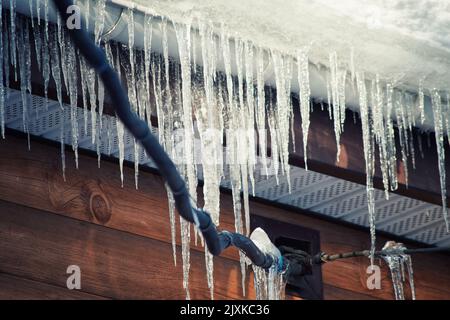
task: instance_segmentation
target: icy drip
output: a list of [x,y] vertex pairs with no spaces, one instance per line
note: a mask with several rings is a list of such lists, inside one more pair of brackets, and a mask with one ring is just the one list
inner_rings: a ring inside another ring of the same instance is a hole
[[366,171],[366,179],[367,199],[368,209],[371,240],[370,258],[372,266],[374,263],[374,257],[376,241],[375,234],[375,206],[373,182],[374,162],[374,149],[372,135],[373,130],[372,123],[372,113],[370,109],[370,105],[368,103],[368,96],[363,73],[356,73],[357,82],[357,86],[359,94],[359,100],[361,120],[362,125],[363,143],[364,155]]
[[100,144],[101,132],[103,125],[103,111],[104,105],[105,91],[103,83],[100,76],[98,75],[97,74],[98,90],[98,98],[99,110],[98,129],[99,133],[98,131],[96,142],[96,147],[98,162],[98,166],[100,169],[100,161],[101,157],[100,150]]
[[124,126],[120,120],[116,117],[117,141],[118,140],[119,160],[120,173],[121,183],[122,188],[123,186],[123,171],[124,151]]
[[336,139],[337,153],[336,159],[339,160],[340,152],[340,136],[342,132],[341,121],[341,110],[339,95],[339,88],[340,78],[339,80],[340,71],[338,68],[337,54],[335,52],[331,53],[329,58],[330,62],[330,78],[331,100],[333,111],[333,116],[335,136]]
[[[231,56],[229,40],[226,34],[223,25],[220,40],[220,44],[223,55],[225,74],[221,88],[223,90],[222,97],[227,116],[226,123],[227,130],[226,135],[227,142],[226,155],[229,166],[229,175],[232,192],[234,219],[236,232],[243,234],[244,230],[242,219],[242,214],[241,193],[242,187],[241,168],[238,150],[239,133],[241,129],[240,126],[241,115],[239,113],[240,108],[235,100],[235,92],[231,70]],[[245,297],[245,289],[246,267],[245,255],[240,252],[241,279],[242,283],[243,294]]]
[[414,276],[411,256],[407,254],[401,252],[407,249],[400,243],[396,243],[392,241],[388,241],[382,249],[385,250],[389,253],[381,256],[387,264],[390,270],[391,276],[391,280],[393,285],[394,293],[396,300],[405,300],[404,287],[403,283],[406,281],[405,269],[407,270],[409,283],[411,292],[411,296],[412,300],[416,299],[414,280]]
[[[134,50],[135,39],[134,24],[134,13],[133,9],[128,9],[128,38],[129,60],[128,68],[126,69],[127,73],[127,79],[128,95],[132,109],[136,112],[138,111],[138,107],[136,89],[136,73],[135,68],[136,62]],[[136,189],[138,189],[138,181],[139,159],[139,149],[138,142],[133,138],[134,156],[135,182]]]
[[[11,48],[10,52],[11,56],[11,62],[14,68],[15,71],[17,66],[16,47],[17,38],[16,29],[16,0],[9,0],[10,6],[10,32],[11,30],[10,36]],[[15,74],[16,76],[16,70],[15,72],[14,70]]]
[[[3,43],[3,47],[4,53],[2,57],[3,57],[4,77],[5,83],[5,87],[9,87],[10,62],[10,41],[11,33],[8,31],[10,30],[8,20],[9,22],[8,17],[6,12],[5,11],[2,17],[4,28],[1,30],[3,34],[4,39]],[[9,95],[9,91],[7,89],[6,93],[6,97],[10,96]]]
[[30,70],[31,66],[30,49],[29,45],[28,20],[18,20],[20,21],[17,27],[18,34],[17,43],[18,59],[18,63],[20,67],[19,74],[20,72],[20,88],[23,107],[22,108],[23,125],[23,129],[29,136],[28,111],[28,107],[29,101],[28,96],[31,92],[31,72]]
[[[181,68],[182,102],[182,111],[183,131],[184,135],[183,140],[183,150],[185,174],[188,187],[189,193],[193,200],[195,207],[197,196],[197,178],[194,159],[194,131],[192,117],[191,76],[191,28],[190,23],[186,26],[175,24],[175,28],[178,44]],[[183,286],[186,291],[186,299],[190,299],[189,286],[190,254],[190,224],[180,217],[182,250],[183,274]],[[149,62],[146,58],[146,68],[149,68]]]
[[65,50],[67,55],[66,58],[67,67],[70,72],[67,72],[68,78],[69,95],[70,103],[70,116],[72,136],[72,148],[74,152],[75,156],[75,164],[78,169],[78,140],[79,136],[78,121],[77,110],[78,112],[78,93],[77,86],[78,82],[77,73],[77,67],[75,49],[73,45],[68,37],[66,37],[65,40],[66,49]]
[[[216,62],[215,58],[216,54],[215,39],[211,28],[202,23],[199,23],[199,32],[201,44],[201,55],[203,63],[203,76],[204,98],[200,96],[200,107],[195,110],[200,135],[201,149],[201,157],[203,172],[204,190],[204,209],[210,213],[213,223],[219,226],[220,202],[220,182],[222,177],[223,167],[222,143],[223,131],[223,126],[222,111],[215,95],[214,81],[216,77]],[[214,288],[213,267],[213,256],[208,252],[205,244],[205,260],[207,272],[208,287],[210,288],[211,299],[213,299]]]
[[[33,31],[33,32],[35,51],[36,55],[36,59],[39,70],[41,70],[42,43],[41,34],[41,28],[37,25],[32,27]],[[30,20],[33,21],[33,19]]]
[[[245,225],[245,231],[248,236],[250,232],[250,219],[249,198],[248,171],[249,153],[251,152],[248,137],[248,132],[250,129],[248,126],[248,121],[250,116],[248,112],[248,108],[244,104],[244,78],[243,74],[244,62],[243,63],[244,43],[240,40],[236,40],[235,45],[235,59],[237,71],[238,89],[237,88],[238,99],[238,103],[232,111],[234,114],[234,129],[239,134],[235,136],[236,142],[237,162],[240,166],[241,178],[241,187],[243,194],[244,207]],[[251,129],[253,131],[253,123]]]
[[276,122],[277,142],[279,150],[279,156],[281,160],[281,165],[282,173],[286,175],[289,187],[289,191],[291,190],[289,173],[290,169],[289,162],[289,136],[290,132],[289,128],[290,124],[291,108],[290,86],[291,80],[292,62],[290,57],[283,55],[279,52],[273,50],[272,55],[274,67],[276,84],[276,91],[277,103],[274,112]]
[[253,46],[250,42],[246,42],[244,47],[245,59],[245,77],[246,83],[247,115],[246,119],[247,121],[246,128],[248,144],[248,161],[247,165],[248,175],[251,183],[253,196],[255,196],[255,183],[254,174],[256,162],[256,150],[255,123],[254,125],[255,117],[255,103],[254,99],[255,95],[254,78],[253,71],[254,67],[254,50]]
[[447,93],[446,98],[447,101],[445,105],[446,107],[446,111],[442,113],[445,118],[445,123],[447,135],[447,141],[449,144],[450,146],[450,94],[448,94]]
[[[145,94],[147,98],[150,92],[150,83],[151,69],[150,71],[151,63],[151,52],[153,31],[152,24],[152,17],[149,15],[145,15],[144,20],[144,71],[143,69],[145,80]],[[145,99],[145,104],[147,121],[149,126],[151,126],[151,118],[152,112],[150,103],[150,99]]]
[[299,94],[300,102],[300,110],[302,122],[303,144],[304,151],[304,155],[305,169],[308,170],[307,159],[307,148],[308,134],[310,122],[310,96],[309,73],[309,62],[307,52],[303,51],[299,51],[297,56],[298,76],[298,81],[300,90]]
[[82,57],[81,56],[79,60],[80,64],[81,88],[82,95],[83,111],[84,127],[84,131],[87,132],[88,128],[88,108],[87,104],[88,86],[89,85],[87,81],[88,67],[86,60]]
[[388,165],[388,170],[390,185],[392,192],[398,188],[397,175],[397,162],[395,138],[393,115],[394,101],[393,103],[394,95],[394,90],[392,82],[386,82],[386,99],[385,116],[385,120],[386,128],[385,126],[386,142],[386,154]]
[[265,97],[264,74],[264,54],[263,50],[259,48],[257,51],[256,61],[257,67],[256,84],[257,82],[257,93],[256,116],[256,124],[258,132],[259,146],[261,161],[264,172],[268,177],[267,158],[267,143],[266,141],[267,137],[266,124]]
[[253,270],[254,274],[254,284],[256,295],[256,300],[284,300],[285,296],[285,288],[287,281],[284,273],[279,273],[277,269],[277,265],[274,265],[267,271],[262,268],[252,265]]
[[4,140],[5,138],[5,102],[4,81],[3,68],[4,64],[3,49],[3,12],[1,4],[0,7],[0,135]]
[[105,18],[105,12],[106,0],[96,0],[94,8],[96,14],[94,30],[94,38],[96,43],[100,45],[101,37],[102,33],[103,33]]
[[[155,86],[157,80],[158,84],[155,89],[155,94],[157,103],[157,111],[160,143],[172,159],[173,157],[173,129],[172,98],[170,88],[170,64],[168,52],[167,24],[167,20],[163,19],[161,26],[162,39],[163,61],[159,60],[157,64],[159,66],[158,71],[158,79],[153,79]],[[169,203],[169,217],[171,228],[172,244],[174,263],[176,266],[176,223],[174,211],[173,196],[167,187]],[[161,65],[163,65],[164,70],[162,70]]]
[[435,135],[436,145],[438,157],[438,164],[440,177],[440,181],[442,202],[442,211],[446,227],[448,233],[449,231],[449,225],[447,208],[446,195],[446,181],[445,160],[444,137],[444,129],[441,96],[437,90],[432,90],[432,102],[434,121]]
[[389,166],[388,157],[388,141],[387,137],[388,131],[385,125],[385,120],[389,122],[389,118],[385,118],[385,113],[384,109],[386,105],[384,102],[384,94],[380,80],[377,74],[375,83],[375,87],[372,91],[373,124],[373,128],[375,139],[378,145],[380,164],[382,175],[383,184],[385,192],[385,197],[388,201],[389,197],[389,173],[388,164]]
[[408,136],[407,125],[405,119],[404,95],[402,92],[394,91],[395,99],[395,109],[396,121],[398,129],[400,146],[405,179],[405,184],[408,185]]

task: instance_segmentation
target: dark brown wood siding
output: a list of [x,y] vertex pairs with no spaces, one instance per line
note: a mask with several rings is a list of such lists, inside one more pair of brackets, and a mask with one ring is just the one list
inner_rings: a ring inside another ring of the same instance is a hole
[[[161,177],[148,172],[140,172],[139,190],[134,189],[134,169],[125,167],[125,184],[121,189],[118,164],[104,161],[99,169],[95,158],[81,154],[79,170],[74,168],[73,154],[67,152],[66,182],[62,179],[58,147],[32,140],[31,151],[27,151],[26,140],[10,136],[0,142],[0,298],[96,298],[183,299],[180,246],[178,248],[177,267],[173,265],[167,199]],[[382,267],[382,290],[369,290],[366,286],[368,258],[358,258],[329,263],[323,266],[324,294],[326,299],[393,299],[393,294],[386,266]],[[363,249],[369,247],[369,236],[367,232],[311,216],[252,201],[251,208],[253,214],[304,226],[320,232],[322,250],[331,253]],[[418,299],[450,299],[450,256],[438,254],[413,258]],[[242,299],[242,292],[237,251],[231,248],[215,259],[215,297],[223,299]],[[203,248],[199,245],[192,248],[191,275],[190,286],[192,298],[209,298],[205,274]],[[222,193],[220,228],[234,230],[231,196]],[[81,290],[66,290],[67,268],[71,263],[81,267]],[[247,280],[247,298],[254,298],[253,281]],[[379,236],[379,246],[388,239]]]

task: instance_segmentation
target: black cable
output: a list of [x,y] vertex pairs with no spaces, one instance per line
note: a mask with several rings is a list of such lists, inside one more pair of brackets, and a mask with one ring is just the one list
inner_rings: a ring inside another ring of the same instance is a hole
[[[82,26],[80,29],[67,29],[74,43],[81,53],[100,76],[106,90],[109,94],[113,102],[112,104],[115,108],[116,115],[136,140],[140,142],[147,154],[151,157],[158,168],[162,176],[166,181],[173,195],[178,213],[186,220],[196,225],[201,231],[208,249],[213,255],[219,255],[223,250],[232,245],[244,252],[254,265],[267,269],[274,263],[274,257],[265,254],[248,238],[240,234],[224,231],[218,232],[208,213],[192,207],[190,197],[184,181],[178,172],[173,162],[150,131],[146,122],[140,119],[131,109],[128,97],[117,74],[109,64],[103,50],[97,46]],[[71,15],[66,9],[74,3],[70,0],[52,0],[61,15],[63,21],[67,21]]]

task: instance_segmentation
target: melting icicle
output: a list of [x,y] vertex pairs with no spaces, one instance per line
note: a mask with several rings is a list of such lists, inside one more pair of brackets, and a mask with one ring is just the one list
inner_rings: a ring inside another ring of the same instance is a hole
[[175,267],[177,265],[176,252],[176,227],[175,222],[176,224],[175,215],[175,201],[168,185],[166,183],[166,189],[168,197],[168,203],[170,220],[171,228],[172,251],[173,255],[174,263]]
[[346,76],[347,74],[345,70],[339,70],[338,65],[337,52],[330,53],[330,66],[331,84],[330,84],[333,113],[334,128],[337,147],[337,155],[336,159],[339,160],[340,152],[340,136],[342,133],[345,120],[345,92]]
[[55,83],[57,95],[57,99],[59,103],[61,109],[63,109],[62,94],[62,89],[61,68],[59,50],[57,46],[57,31],[55,28],[51,28],[50,35],[49,46],[50,50],[51,68],[51,72]]
[[42,48],[42,74],[44,82],[44,95],[46,108],[47,108],[48,94],[48,89],[50,77],[50,71],[51,73],[50,66],[50,57],[48,43],[48,34],[44,40],[44,44]]
[[279,273],[277,269],[277,265],[274,265],[267,271],[262,268],[252,265],[254,273],[254,283],[256,294],[256,300],[284,300],[285,296],[285,288],[287,281],[287,279],[284,273]]
[[391,278],[393,285],[394,292],[396,300],[405,300],[404,288],[403,283],[405,280],[405,266],[408,273],[409,282],[411,291],[412,300],[416,299],[413,270],[411,256],[401,252],[407,249],[402,243],[397,243],[393,241],[388,241],[383,248],[383,250],[387,250],[388,254],[381,256],[387,264],[390,270],[391,274]]
[[3,50],[3,26],[2,5],[0,5],[0,135],[4,140],[5,138],[5,99],[4,84],[3,67],[4,63]]
[[372,267],[374,262],[374,256],[376,243],[375,228],[375,206],[373,182],[374,162],[374,156],[373,152],[374,150],[372,136],[373,129],[372,126],[372,116],[369,103],[368,105],[368,95],[364,78],[364,74],[358,72],[356,75],[357,79],[357,86],[359,94],[359,100],[363,137],[363,144],[366,172],[366,179],[367,199],[368,209],[371,240],[371,244],[370,257]]
[[387,135],[389,132],[385,126],[385,120],[387,124],[390,119],[385,118],[385,114],[384,109],[385,108],[384,97],[379,75],[376,75],[375,86],[374,90],[372,90],[373,125],[373,129],[376,141],[378,145],[381,170],[386,201],[389,199],[389,173],[388,164],[389,166],[388,157],[388,137]]
[[302,121],[303,145],[304,149],[304,153],[305,169],[308,170],[307,159],[307,148],[308,134],[310,122],[310,95],[309,72],[309,65],[308,56],[305,51],[299,51],[297,56],[298,74],[298,80],[300,91],[299,95],[300,99],[300,109]]
[[425,103],[424,94],[423,81],[422,79],[419,83],[419,90],[417,100],[418,98],[418,106],[420,114],[420,123],[423,124],[425,120]]
[[121,181],[121,185],[123,188],[123,171],[124,151],[124,126],[117,116],[116,117],[117,141],[118,139],[119,160],[120,174]]
[[88,67],[87,63],[83,57],[80,57],[79,61],[80,63],[81,86],[82,97],[83,107],[84,129],[86,133],[88,129],[88,113],[87,100],[88,88],[89,84],[87,82]]
[[105,20],[105,12],[106,0],[96,0],[95,5],[95,9],[96,14],[94,30],[94,38],[97,45],[100,44],[101,38],[101,36],[103,32]]
[[11,44],[10,46],[11,62],[14,68],[14,70],[17,70],[17,66],[16,47],[17,38],[16,29],[16,0],[10,0],[10,38]]
[[[192,116],[191,87],[191,57],[190,38],[191,28],[190,24],[185,26],[174,24],[177,38],[181,66],[182,104],[183,115],[182,116],[184,137],[183,141],[184,145],[183,151],[185,168],[185,172],[189,193],[194,200],[197,199],[197,176],[195,171],[194,152],[194,132]],[[183,278],[183,286],[186,291],[186,299],[190,299],[189,286],[190,254],[189,248],[190,246],[190,224],[180,217],[182,248]],[[145,50],[146,58],[146,69],[148,70],[150,62],[149,59],[150,50]],[[147,45],[147,49],[151,42],[151,34]],[[146,77],[146,84],[150,80]]]
[[290,57],[281,55],[281,53],[274,51],[272,54],[275,73],[277,102],[274,115],[275,115],[277,136],[278,142],[277,140],[281,162],[282,173],[286,175],[290,192],[291,189],[289,173],[290,169],[289,162],[289,132],[291,109],[291,100],[290,96],[291,92],[291,77],[292,65]]
[[445,160],[444,137],[444,131],[442,107],[442,103],[440,93],[436,90],[432,90],[432,103],[434,119],[435,137],[436,141],[436,145],[438,156],[438,164],[439,170],[441,191],[442,203],[442,211],[446,226],[447,232],[450,232],[449,227],[448,215],[447,208],[446,181]]
[[65,155],[65,140],[64,142],[65,136],[65,110],[62,106],[60,112],[60,146],[61,164],[63,179],[65,181],[66,181],[65,168],[66,170]]
[[259,143],[259,147],[261,159],[262,166],[266,176],[268,176],[267,159],[267,145],[266,138],[267,140],[266,123],[265,99],[264,76],[264,57],[262,49],[259,48],[257,51],[256,64],[257,62],[257,74],[256,78],[257,86],[257,102],[256,106],[257,110],[256,115],[256,121],[258,133]]
[[386,154],[388,165],[388,170],[390,185],[391,190],[396,190],[398,186],[397,177],[397,163],[395,137],[393,114],[394,102],[393,103],[394,94],[394,90],[392,82],[387,82],[386,87],[386,101],[385,116],[384,116],[386,124]]
[[31,78],[31,60],[30,55],[28,27],[28,21],[19,20],[21,21],[18,25],[18,36],[17,40],[18,50],[18,63],[20,67],[20,88],[22,100],[23,107],[22,108],[23,126],[23,130],[29,135],[28,113],[29,95],[31,92],[31,88],[30,84]]

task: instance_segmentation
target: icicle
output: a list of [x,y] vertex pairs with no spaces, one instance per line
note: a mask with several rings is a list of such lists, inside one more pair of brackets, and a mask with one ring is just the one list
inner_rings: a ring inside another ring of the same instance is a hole
[[88,126],[88,113],[87,100],[88,88],[89,84],[87,82],[88,67],[87,63],[83,57],[80,57],[79,61],[80,63],[81,86],[82,97],[83,107],[84,129],[84,130],[87,134]]
[[[243,189],[242,184],[243,176],[247,180],[247,176],[241,175],[241,164],[247,165],[245,153],[246,146],[239,147],[239,141],[242,145],[243,140],[240,134],[243,129],[241,125],[243,118],[241,114],[244,108],[240,108],[234,98],[235,93],[231,71],[231,55],[229,41],[222,24],[222,32],[220,38],[220,44],[223,55],[225,71],[225,85],[227,92],[227,99],[222,95],[223,100],[228,118],[228,124],[226,133],[227,145],[227,163],[229,164],[230,178],[232,193],[234,218],[235,220],[235,228],[236,232],[243,234],[244,230],[242,219],[241,190]],[[246,267],[245,256],[240,254],[241,275],[243,295],[245,296],[245,289]],[[260,121],[260,125],[259,129],[264,128],[264,111],[258,110],[257,116]],[[260,87],[263,82],[261,73],[257,78]],[[263,102],[263,96],[259,95],[258,100],[258,106]],[[263,132],[259,131],[258,134],[262,137]],[[240,155],[239,150],[244,149]],[[264,86],[262,86],[262,92],[264,90]],[[262,65],[261,70],[265,68]]]
[[392,117],[393,113],[394,103],[393,105],[394,91],[393,85],[391,82],[387,82],[386,87],[386,105],[384,117],[386,125],[386,154],[388,165],[388,171],[390,184],[390,188],[392,191],[396,190],[398,186],[397,177],[397,164],[395,136],[394,125],[394,121]]
[[103,32],[105,20],[105,12],[106,0],[96,0],[95,6],[94,9],[96,13],[95,24],[94,29],[94,38],[97,45],[99,45],[101,40],[101,36]]
[[[152,16],[146,14],[144,18],[144,60],[145,92],[148,96],[150,92],[150,78],[151,72],[150,68],[151,64],[151,55],[152,37],[153,33],[152,24]],[[151,124],[151,113],[150,102],[146,100],[146,111],[147,121],[150,126]]]
[[389,119],[385,119],[384,110],[385,105],[383,92],[379,77],[377,73],[375,83],[375,87],[372,93],[374,97],[372,101],[373,115],[373,126],[375,138],[378,145],[380,162],[380,166],[382,174],[383,183],[385,194],[386,201],[389,199],[389,172],[388,165],[389,167],[388,156],[388,139],[387,135],[389,132],[385,126],[385,122],[389,121]]
[[405,120],[405,111],[404,98],[404,94],[400,92],[397,92],[396,97],[396,105],[395,110],[398,129],[399,135],[399,139],[401,150],[403,168],[404,168],[405,181],[406,187],[408,184],[408,150],[409,146],[408,143],[407,124]]
[[105,91],[103,83],[101,79],[100,75],[97,75],[98,93],[97,95],[98,99],[99,125],[100,130],[102,129],[103,119],[104,102],[105,96]]
[[442,211],[446,226],[447,232],[450,232],[449,225],[447,207],[446,182],[445,160],[444,137],[444,131],[442,107],[441,97],[438,91],[436,89],[432,91],[432,103],[434,119],[435,136],[437,152],[438,156],[438,161],[440,180],[441,191],[442,201]]
[[420,80],[419,85],[419,91],[417,99],[418,99],[418,106],[420,114],[420,123],[423,124],[425,120],[425,107],[423,81],[424,80]]
[[[192,117],[191,86],[191,56],[190,39],[191,28],[190,23],[186,26],[175,24],[175,28],[178,44],[181,68],[182,86],[182,106],[183,114],[182,116],[184,137],[183,135],[184,148],[183,150],[185,169],[185,173],[189,192],[194,202],[194,206],[197,198],[197,176],[195,171],[194,152],[194,131]],[[190,254],[190,224],[180,217],[182,248],[183,278],[183,286],[186,291],[186,299],[190,299],[189,286]],[[146,68],[149,68],[150,58],[146,56]],[[150,48],[145,53],[150,55]],[[150,80],[146,77],[146,82]],[[151,40],[147,46],[149,47]],[[151,33],[151,24],[150,31]]]
[[177,265],[176,252],[176,227],[175,222],[176,224],[175,215],[175,201],[173,197],[173,195],[169,188],[167,184],[166,185],[166,189],[168,197],[169,217],[170,218],[171,232],[172,248],[174,263],[175,267]]
[[117,138],[118,142],[119,158],[119,165],[120,171],[121,185],[123,189],[123,180],[124,182],[123,171],[124,151],[124,127],[122,123],[118,118],[116,115],[116,120]]
[[61,68],[59,50],[57,44],[57,31],[55,28],[51,28],[49,43],[48,44],[50,49],[51,69],[52,76],[54,80],[57,94],[57,99],[59,103],[61,109],[63,109],[62,93],[62,89]]
[[256,294],[256,300],[283,300],[285,297],[285,288],[287,281],[287,276],[283,273],[279,273],[277,269],[277,265],[273,265],[267,272],[265,269],[252,265],[254,273],[254,283]]
[[63,106],[61,104],[60,117],[60,146],[61,164],[63,179],[65,181],[66,181],[65,168],[66,170],[65,155],[65,140],[64,142],[65,134],[65,110]]
[[66,49],[67,59],[66,61],[69,72],[67,73],[69,77],[68,82],[69,89],[70,107],[70,115],[72,135],[72,148],[75,154],[75,165],[78,170],[78,140],[79,136],[78,121],[77,110],[78,112],[78,92],[77,87],[78,83],[77,74],[77,67],[76,60],[75,49],[71,42],[69,38],[66,38]]
[[375,228],[375,206],[373,182],[374,161],[372,133],[373,132],[372,123],[372,116],[369,104],[368,103],[368,97],[363,73],[356,73],[357,81],[357,86],[359,94],[359,100],[363,138],[363,145],[365,162],[366,172],[366,179],[367,199],[368,209],[371,240],[370,260],[373,267],[374,262],[374,256],[376,243]]
[[391,274],[391,278],[393,285],[394,293],[396,300],[405,300],[404,289],[403,283],[405,280],[405,264],[408,275],[410,285],[412,301],[416,299],[414,280],[414,276],[411,257],[410,255],[402,253],[407,248],[401,243],[397,243],[393,241],[388,241],[383,248],[383,250],[389,252],[381,256],[387,264],[390,270]]
[[48,93],[48,88],[50,77],[50,61],[49,44],[48,31],[47,29],[45,30],[46,34],[44,40],[44,42],[42,48],[42,74],[44,82],[44,96],[46,104],[46,109],[47,107]]
[[[9,0],[10,4],[10,39],[11,43],[10,50],[11,58],[11,62],[14,68],[14,70],[17,70],[17,66],[16,47],[17,38],[16,29],[16,25],[15,23],[17,19],[16,18],[16,0]],[[16,75],[16,71],[14,71],[15,73]]]
[[183,274],[183,287],[186,292],[186,300],[190,300],[189,283],[190,260],[190,224],[187,220],[186,222],[180,215],[181,242],[182,246],[182,252]]
[[[44,38],[47,42],[48,44],[49,35],[48,31],[49,25],[49,16],[48,18],[49,10],[49,0],[44,0],[44,16],[45,20],[44,25],[44,34],[45,38]],[[39,4],[38,5],[39,7]]]
[[[67,53],[68,49],[67,44],[67,39],[66,41],[67,36],[65,33],[64,29],[62,27],[62,22],[60,22],[60,18],[58,18],[58,45],[60,49],[61,63],[63,78],[66,89],[69,90],[69,86],[68,81],[70,69],[69,71],[67,67],[69,61],[67,61]],[[59,14],[58,17],[60,17]]]
[[248,154],[247,167],[248,177],[250,181],[251,185],[252,191],[253,196],[255,196],[255,183],[254,174],[256,163],[256,150],[255,123],[255,116],[254,87],[254,77],[253,73],[254,57],[254,49],[252,43],[246,42],[244,46],[245,66],[246,97],[247,101],[246,108],[247,108],[246,112],[247,114],[245,118],[247,120],[246,127],[246,135],[248,146]]
[[[4,74],[5,86],[6,88],[9,87],[10,63],[10,42],[11,34],[8,21],[9,21],[6,11],[2,17],[1,17],[4,23],[4,28],[0,31],[3,32],[4,39],[3,44],[4,54],[2,55],[3,59]],[[9,90],[6,90],[6,98],[10,97],[9,96]]]
[[34,28],[33,26],[33,34],[35,47],[36,59],[39,70],[41,70],[42,56],[42,44],[41,33],[41,29],[39,26],[35,26]]
[[335,135],[337,147],[337,155],[336,159],[339,160],[340,152],[340,136],[343,130],[345,119],[345,96],[346,74],[347,74],[345,70],[339,70],[338,65],[337,52],[331,53],[329,58],[330,62],[330,68],[331,84],[330,84],[332,103],[333,112],[333,116]]
[[23,110],[22,114],[23,128],[24,132],[29,135],[28,113],[29,95],[31,92],[30,82],[31,74],[30,68],[31,68],[29,41],[28,26],[28,21],[19,20],[18,29],[17,27],[18,35],[17,41],[18,49],[18,64],[20,67],[20,88],[22,100]]
[[3,47],[3,15],[2,5],[0,5],[0,135],[4,140],[5,138],[5,102],[4,81],[3,68],[4,64]]
[[305,169],[308,170],[307,159],[307,148],[308,134],[310,122],[310,95],[309,72],[309,62],[307,52],[303,51],[298,51],[297,57],[298,73],[298,81],[300,90],[299,94],[300,106],[300,110],[302,121],[303,144],[304,150],[304,155]]
[[281,55],[281,53],[274,51],[272,55],[275,73],[277,100],[275,111],[276,128],[277,134],[279,153],[281,160],[282,173],[286,175],[288,183],[289,191],[291,190],[289,173],[290,169],[289,162],[289,132],[291,108],[291,90],[290,90],[292,66],[290,57]]
[[267,144],[266,119],[265,102],[264,73],[264,56],[263,50],[259,48],[257,51],[256,61],[257,67],[257,74],[256,78],[257,86],[257,102],[256,106],[257,110],[256,115],[256,121],[258,133],[259,143],[259,147],[262,165],[264,171],[267,177],[268,176],[267,159]]
[[[222,122],[221,117],[222,116],[214,95],[215,61],[214,57],[216,54],[214,46],[214,38],[211,28],[207,27],[203,24],[199,24],[199,29],[203,66],[203,85],[205,94],[204,98],[200,98],[200,107],[196,111],[196,116],[198,123],[198,129],[200,133],[201,150],[202,154],[201,156],[203,172],[204,188],[204,210],[210,213],[213,222],[217,225],[219,224],[220,202],[220,185],[222,166],[222,136],[223,128],[220,127]],[[213,299],[214,286],[213,269],[213,257],[207,250],[207,246],[205,246],[205,260],[207,272],[208,287],[210,287],[211,299]]]

